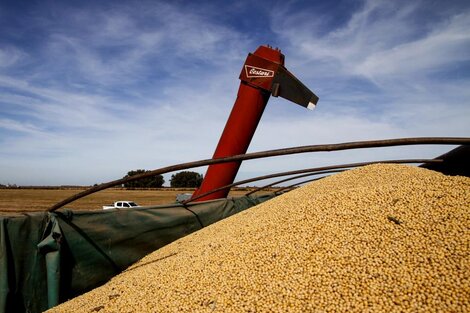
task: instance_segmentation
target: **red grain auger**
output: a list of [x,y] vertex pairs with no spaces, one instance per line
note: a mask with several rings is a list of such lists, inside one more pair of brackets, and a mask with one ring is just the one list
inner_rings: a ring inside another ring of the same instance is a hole
[[[245,154],[253,136],[270,96],[279,96],[310,109],[315,107],[319,98],[284,67],[284,56],[279,49],[268,46],[260,46],[253,54],[249,53],[239,77],[241,81],[236,100],[214,154],[213,159]],[[210,191],[233,183],[242,161],[210,165],[207,170],[206,174],[200,188],[195,191],[192,197],[197,197]],[[229,192],[229,188],[195,199],[196,202],[221,198],[226,198]]]

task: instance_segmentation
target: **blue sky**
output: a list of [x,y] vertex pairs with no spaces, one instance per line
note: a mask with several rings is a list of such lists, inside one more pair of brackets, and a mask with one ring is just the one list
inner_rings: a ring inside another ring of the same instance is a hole
[[[321,98],[316,110],[310,111],[282,99],[271,98],[250,147],[250,152],[301,145],[416,136],[470,136],[470,1],[319,1],[226,1],[1,1],[0,9],[0,183],[24,185],[90,185],[120,178],[133,169],[153,169],[168,165],[211,157],[234,101],[239,84],[238,76],[247,54],[263,44],[279,47],[286,56],[286,67]],[[453,148],[449,146],[425,146],[312,154],[244,162],[237,179],[279,171],[341,163],[392,158],[434,157]],[[204,174],[205,168],[195,169]]]

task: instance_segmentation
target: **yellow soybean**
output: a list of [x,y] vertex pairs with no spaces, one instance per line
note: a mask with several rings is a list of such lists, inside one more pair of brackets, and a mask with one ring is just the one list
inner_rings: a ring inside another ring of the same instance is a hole
[[470,178],[446,176],[429,170],[408,166],[378,164],[347,171],[309,184],[205,228],[151,253],[103,286],[56,307],[47,312],[319,312],[470,312]]

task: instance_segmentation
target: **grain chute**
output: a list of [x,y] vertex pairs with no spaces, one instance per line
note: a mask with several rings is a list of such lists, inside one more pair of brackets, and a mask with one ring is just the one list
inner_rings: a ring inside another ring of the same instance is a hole
[[[213,156],[214,159],[244,154],[247,150],[270,96],[282,97],[309,109],[313,109],[319,98],[303,84],[291,73],[284,66],[284,56],[279,49],[268,46],[260,46],[253,54],[249,54],[243,66],[239,77],[241,81],[237,97],[218,144]],[[207,192],[233,183],[242,161],[236,161],[227,163],[210,165],[207,170],[205,177],[199,189],[194,192],[193,198],[198,197],[196,201],[202,201],[228,197],[229,189],[220,190],[205,196],[199,197]]]

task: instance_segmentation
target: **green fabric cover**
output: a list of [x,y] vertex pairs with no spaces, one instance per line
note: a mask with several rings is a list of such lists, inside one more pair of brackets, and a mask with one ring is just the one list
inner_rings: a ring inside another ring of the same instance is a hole
[[234,214],[274,197],[273,194],[256,198],[250,197],[217,200],[191,204],[184,206],[180,204],[129,209],[120,209],[101,211],[80,211],[62,210],[51,213],[33,213],[20,216],[0,216],[0,313],[15,312],[38,313],[101,285],[147,254],[177,239]]

